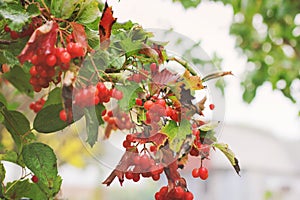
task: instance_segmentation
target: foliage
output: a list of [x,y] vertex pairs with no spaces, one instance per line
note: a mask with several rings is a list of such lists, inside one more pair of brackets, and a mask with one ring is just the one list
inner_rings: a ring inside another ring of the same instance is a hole
[[[213,0],[222,2],[231,5],[235,14],[230,33],[236,37],[236,46],[248,57],[247,72],[242,83],[244,90],[243,98],[246,102],[250,103],[255,97],[257,89],[266,82],[270,82],[274,90],[279,90],[282,94],[293,102],[299,102],[296,89],[298,87],[300,78],[299,69],[299,60],[300,56],[299,51],[300,48],[298,40],[300,35],[300,26],[299,17],[300,2],[292,0],[265,1],[261,1],[223,0]],[[202,1],[189,1],[181,0],[182,5],[186,8],[198,6]]]
[[[193,156],[198,157],[200,165],[197,176],[205,180],[208,176],[208,171],[204,166],[204,161],[208,159],[211,147],[220,149],[225,155],[238,173],[240,171],[236,157],[226,144],[216,142],[213,122],[209,122],[204,113],[213,111],[215,106],[205,98],[196,103],[196,91],[205,90],[207,80],[230,74],[230,72],[215,73],[202,78],[198,76],[187,62],[168,55],[162,42],[152,41],[153,33],[147,32],[140,26],[130,21],[122,24],[117,22],[111,7],[95,0],[78,1],[57,0],[49,1],[0,1],[0,38],[1,86],[3,90],[13,85],[16,95],[25,95],[36,100],[27,106],[35,113],[33,121],[22,108],[10,106],[4,95],[0,94],[0,120],[13,139],[15,148],[9,149],[0,144],[0,161],[1,199],[19,199],[25,197],[33,199],[54,199],[60,190],[62,179],[58,174],[56,155],[50,146],[37,140],[40,136],[60,131],[84,118],[86,126],[86,141],[92,148],[99,140],[99,126],[104,130],[105,139],[109,139],[110,135],[121,130],[128,133],[123,143],[125,152],[121,160],[103,184],[110,185],[116,177],[122,185],[125,178],[137,182],[142,177],[147,178],[151,177],[156,182],[164,172],[168,180],[168,185],[155,195],[155,199],[193,199],[192,193],[188,191],[186,182],[179,172],[186,165],[188,157]],[[5,166],[2,161],[12,162],[25,169],[21,179],[5,183]],[[166,64],[181,64],[181,69],[185,70],[183,74],[169,69]]]

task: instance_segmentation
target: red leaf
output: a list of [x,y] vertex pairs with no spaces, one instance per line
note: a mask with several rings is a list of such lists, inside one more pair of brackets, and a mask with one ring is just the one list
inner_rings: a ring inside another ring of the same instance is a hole
[[159,147],[163,145],[164,145],[164,144],[168,138],[165,134],[159,133],[158,133],[154,135],[149,138],[149,141],[151,141],[157,145]]
[[84,53],[86,53],[88,48],[88,44],[86,35],[84,27],[82,25],[75,22],[72,22],[70,23],[73,29],[73,30],[72,34],[74,38],[77,43],[81,44],[81,45],[84,49]]
[[108,7],[108,6],[107,2],[106,2],[99,25],[99,31],[100,41],[100,45],[102,49],[105,49],[109,47],[110,43],[111,30],[113,25],[116,21],[117,19],[113,17],[113,14],[112,7]]
[[45,54],[45,55],[50,54],[54,51],[55,46],[54,45],[56,44],[58,28],[58,24],[56,22],[50,21],[40,27],[34,31],[29,40],[22,51],[18,57],[19,60],[22,65],[25,61],[26,61],[30,60],[34,54],[40,55]]

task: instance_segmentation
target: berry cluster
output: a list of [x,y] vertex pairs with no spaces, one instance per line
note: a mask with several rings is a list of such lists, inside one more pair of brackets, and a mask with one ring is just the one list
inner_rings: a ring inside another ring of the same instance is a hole
[[69,69],[71,60],[73,58],[84,56],[84,51],[82,47],[79,43],[70,42],[67,46],[67,48],[57,47],[59,48],[53,48],[53,52],[40,52],[38,49],[35,55],[33,55],[30,61],[33,65],[30,70],[31,77],[30,82],[36,92],[39,92],[43,88],[49,87],[50,82],[57,84],[61,81],[61,77],[62,71],[65,71]]
[[202,166],[199,168],[194,168],[192,171],[192,175],[194,178],[198,178],[199,176],[202,180],[206,180],[208,177],[208,169]]
[[102,113],[102,116],[103,120],[112,126],[113,126],[121,130],[127,129],[128,130],[132,128],[133,126],[133,124],[130,119],[129,115],[123,112],[114,111],[114,112],[111,110],[107,112],[105,109]]
[[155,195],[155,200],[193,200],[194,198],[193,194],[191,192],[187,191],[186,190],[186,189],[180,186],[176,186],[170,190],[169,190],[168,186],[163,186]]
[[164,168],[161,163],[156,163],[156,162],[151,156],[146,153],[142,154],[144,155],[138,155],[140,154],[135,155],[132,162],[130,167],[128,171],[126,171],[125,176],[128,180],[134,180],[132,181],[137,182],[140,180],[140,176],[145,177],[143,178],[148,178],[153,177],[151,178],[155,181],[158,181],[160,178],[160,174],[163,173],[164,169]]
[[29,108],[35,112],[36,113],[40,111],[43,107],[45,103],[45,100],[42,98],[41,98],[35,102],[30,103]]

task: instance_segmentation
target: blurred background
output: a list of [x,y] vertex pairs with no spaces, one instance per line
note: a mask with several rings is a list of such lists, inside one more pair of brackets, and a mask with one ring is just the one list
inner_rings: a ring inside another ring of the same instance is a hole
[[[107,2],[113,6],[114,16],[118,18],[118,22],[123,22],[131,20],[140,24],[145,28],[171,29],[186,36],[199,44],[218,68],[233,72],[234,76],[225,78],[225,116],[223,126],[218,139],[223,142],[228,143],[239,159],[242,171],[241,176],[237,175],[224,156],[219,152],[212,152],[211,160],[209,164],[210,176],[207,182],[192,178],[191,173],[193,166],[199,164],[192,161],[186,168],[183,174],[188,180],[188,187],[196,196],[206,200],[298,200],[300,195],[300,122],[299,118],[300,100],[300,2],[290,0],[266,0],[262,1],[246,0],[201,1],[197,0],[139,0],[112,0]],[[153,199],[153,195],[163,185],[167,184],[166,179],[162,178],[157,183],[150,180],[142,180],[136,184],[126,180],[122,188],[116,180],[111,186],[107,188],[101,184],[112,169],[93,159],[93,151],[99,151],[104,154],[110,151],[98,145],[96,149],[87,149],[76,134],[71,134],[73,127],[51,137],[41,136],[40,140],[47,140],[56,150],[58,156],[61,161],[59,171],[63,179],[62,191],[59,195],[61,199],[79,200],[86,199],[120,200]],[[18,178],[21,170],[12,166],[7,171],[7,177]],[[114,157],[116,163],[121,154]],[[67,147],[62,145],[68,141]],[[84,131],[79,128],[76,132]]]

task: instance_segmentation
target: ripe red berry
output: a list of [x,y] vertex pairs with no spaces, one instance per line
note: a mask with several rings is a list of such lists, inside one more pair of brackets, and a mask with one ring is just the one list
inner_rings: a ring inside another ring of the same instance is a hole
[[35,175],[33,175],[31,179],[33,183],[37,183],[39,180],[37,176]]
[[125,177],[129,180],[133,179],[134,175],[132,171],[128,171],[125,173]]
[[55,55],[51,54],[47,56],[46,61],[47,65],[51,67],[53,67],[56,63],[57,60]]
[[147,111],[148,110],[154,105],[153,101],[149,100],[144,103],[144,107]]
[[160,178],[160,174],[154,174],[153,173],[152,178],[154,181],[158,181]]
[[10,32],[11,30],[8,25],[5,25],[4,30],[6,32]]
[[210,104],[209,106],[210,110],[214,110],[215,106],[214,104]]
[[174,194],[175,198],[180,199],[184,196],[185,192],[183,188],[179,186],[176,186],[174,189]]
[[67,114],[65,110],[61,110],[59,114],[60,119],[63,121],[67,121]]
[[11,39],[18,39],[19,38],[19,34],[15,31],[11,31],[10,34]]
[[166,107],[166,103],[164,99],[158,99],[155,103],[164,107],[165,109]]
[[200,167],[199,170],[200,177],[202,180],[206,180],[208,177],[208,169],[204,167]]
[[184,199],[185,200],[193,200],[194,198],[193,194],[190,192],[185,192]]
[[71,55],[67,52],[62,52],[60,56],[60,59],[62,63],[67,64],[69,63],[71,59]]
[[192,176],[195,178],[200,177],[200,173],[199,168],[194,168],[192,171]]
[[118,100],[121,100],[123,97],[123,92],[118,90],[115,88],[113,88],[112,91],[112,97]]
[[155,64],[157,63],[153,63],[150,65],[150,69],[152,73],[153,73],[157,72],[158,68],[159,67]]
[[141,106],[143,105],[142,99],[138,98],[137,97],[135,103],[136,101],[136,105]]

